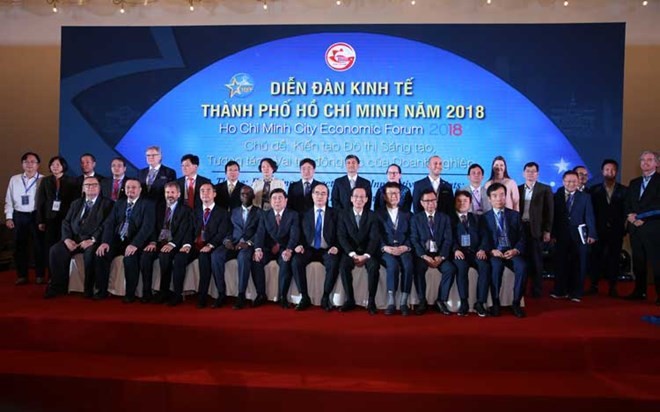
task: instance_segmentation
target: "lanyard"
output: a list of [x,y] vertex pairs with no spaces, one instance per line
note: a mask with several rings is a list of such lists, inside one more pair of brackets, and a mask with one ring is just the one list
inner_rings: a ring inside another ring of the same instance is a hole
[[[29,190],[35,185],[39,178],[40,177],[38,171],[37,174],[36,174],[33,182],[28,186],[26,181],[22,175],[21,178],[23,185],[25,189],[25,194],[28,194]],[[29,181],[30,179],[26,180]]]

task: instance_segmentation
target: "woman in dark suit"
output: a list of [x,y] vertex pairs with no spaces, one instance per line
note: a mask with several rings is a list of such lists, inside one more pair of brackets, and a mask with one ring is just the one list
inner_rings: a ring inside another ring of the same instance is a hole
[[43,178],[38,188],[36,197],[37,217],[37,221],[39,230],[45,232],[45,246],[44,251],[46,255],[45,262],[48,262],[48,254],[51,247],[60,240],[62,221],[66,215],[72,201],[80,195],[75,179],[65,174],[68,169],[68,164],[64,158],[59,156],[55,156],[50,159],[48,164],[51,175]]

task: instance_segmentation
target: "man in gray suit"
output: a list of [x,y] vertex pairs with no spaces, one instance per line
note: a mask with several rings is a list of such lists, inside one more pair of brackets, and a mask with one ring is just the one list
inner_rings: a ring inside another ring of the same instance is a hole
[[460,189],[472,193],[472,200],[469,211],[476,215],[481,215],[491,209],[492,207],[488,199],[487,192],[483,185],[484,171],[482,167],[476,163],[470,165],[467,173],[470,184]]
[[528,278],[532,277],[532,297],[540,297],[542,292],[542,275],[543,267],[542,252],[543,244],[550,241],[553,222],[554,208],[553,195],[550,186],[538,182],[539,168],[538,164],[534,162],[528,162],[523,169],[525,183],[518,186],[520,203],[520,210],[522,214],[523,227],[527,238],[528,251],[526,255],[528,268]]

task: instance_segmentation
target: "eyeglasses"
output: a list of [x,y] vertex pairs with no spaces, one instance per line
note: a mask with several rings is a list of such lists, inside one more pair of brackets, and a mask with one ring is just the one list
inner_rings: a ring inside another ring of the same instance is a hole
[[422,199],[421,202],[426,203],[432,203],[437,201],[437,199]]
[[161,155],[157,153],[155,154],[146,154],[146,157],[154,157],[159,156]]
[[328,195],[327,192],[325,192],[313,191],[312,194],[315,195],[322,196],[326,196]]
[[366,199],[366,196],[360,195],[355,195],[351,197],[354,199]]
[[84,187],[96,187],[100,185],[97,183],[92,183],[90,184],[83,184]]
[[21,162],[24,164],[39,164],[39,162],[35,161],[26,161],[28,160]]

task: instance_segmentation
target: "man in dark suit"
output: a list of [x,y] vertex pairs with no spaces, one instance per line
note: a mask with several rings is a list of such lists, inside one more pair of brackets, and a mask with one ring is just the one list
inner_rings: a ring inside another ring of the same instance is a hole
[[304,294],[307,294],[306,271],[307,265],[312,262],[322,262],[325,268],[325,278],[321,306],[324,310],[329,311],[333,308],[330,298],[330,294],[334,288],[338,274],[339,250],[337,236],[337,215],[335,210],[327,206],[329,191],[327,186],[323,183],[317,183],[312,192],[313,206],[302,215],[301,232],[299,245],[294,249],[295,253],[292,264],[293,276],[300,288],[305,290]]
[[492,269],[490,282],[493,305],[490,312],[492,316],[500,316],[500,302],[499,298],[504,268],[512,269],[515,274],[512,308],[514,316],[521,318],[527,316],[520,305],[523,296],[526,273],[526,263],[524,257],[526,244],[523,227],[519,212],[505,208],[507,189],[502,183],[493,183],[487,190],[492,209],[484,214],[480,223],[480,230],[486,250],[490,250],[490,261]]
[[[182,246],[193,242],[193,220],[192,211],[187,205],[178,203],[181,193],[177,182],[167,182],[164,188],[165,205],[156,206],[156,222],[148,243],[143,251],[140,262],[143,285],[143,299],[145,303],[152,301],[152,286],[153,262],[158,258],[160,266],[160,283],[159,292],[155,299],[156,303],[166,303],[170,306],[175,306],[183,302],[182,292],[187,256],[180,256],[177,265],[179,276],[180,283],[174,282],[174,293],[170,295],[170,285],[172,278],[172,270],[175,258]],[[132,301],[136,292],[133,286],[130,290],[128,284],[137,286],[137,279],[129,279],[127,274],[126,301]]]
[[103,195],[113,201],[126,197],[125,190],[126,174],[126,160],[120,157],[115,157],[111,162],[111,168],[112,178],[104,179],[101,182],[101,187]]
[[265,279],[265,274],[259,263],[254,260],[255,245],[262,218],[262,210],[252,204],[255,197],[253,189],[249,186],[243,185],[240,190],[241,206],[233,209],[231,213],[231,232],[223,242],[223,248],[216,248],[212,254],[212,265],[214,278],[220,283],[219,294],[224,294],[224,284],[225,262],[231,259],[237,259],[238,269],[238,297],[233,307],[238,310],[244,308],[246,303],[246,292],[251,272],[257,295],[252,304],[255,308],[266,302]]
[[596,241],[597,235],[590,194],[578,190],[579,178],[575,171],[566,171],[563,176],[563,186],[554,194],[554,218],[552,236],[555,242],[555,285],[551,297],[557,299],[568,298],[574,302],[580,302],[583,296],[584,283],[588,266],[588,246]]
[[224,209],[228,211],[241,206],[241,189],[245,185],[238,180],[240,173],[240,165],[235,161],[231,160],[225,164],[225,170],[226,180],[216,186],[216,204]]
[[316,167],[316,163],[313,159],[305,158],[300,161],[299,166],[300,166],[301,180],[291,183],[288,190],[288,200],[287,204],[289,208],[295,210],[302,217],[303,213],[310,209],[314,206],[314,202],[312,198],[312,194],[314,187],[320,183],[314,177]]
[[110,214],[104,223],[102,237],[102,244],[97,248],[95,262],[96,287],[99,291],[95,294],[94,299],[105,299],[108,295],[108,283],[111,264],[113,258],[119,255],[123,255],[123,263],[126,282],[126,293],[125,300],[132,302],[135,298],[134,293],[138,283],[140,257],[142,249],[148,244],[155,224],[155,213],[154,204],[148,199],[141,196],[141,184],[136,178],[126,178],[125,189],[127,197],[116,201]]
[[[286,309],[289,307],[288,298],[292,275],[292,259],[295,249],[298,244],[300,227],[298,215],[295,211],[286,208],[287,204],[287,196],[285,190],[277,188],[269,192],[271,209],[263,213],[262,221],[258,230],[255,247],[254,260],[259,263],[255,269],[263,272],[265,265],[276,258],[279,268],[279,278],[278,301],[281,307]],[[303,295],[297,309],[302,311],[312,303],[306,291],[300,290]],[[302,289],[300,283],[297,288]]]
[[377,253],[380,242],[379,237],[378,222],[376,216],[367,206],[370,200],[366,188],[356,186],[351,191],[350,201],[353,206],[340,212],[338,226],[338,239],[342,252],[340,260],[340,271],[343,287],[346,294],[346,300],[339,310],[345,312],[353,310],[356,306],[354,294],[352,268],[365,266],[368,274],[368,302],[367,309],[370,315],[377,314],[375,299],[378,285],[380,265]]
[[68,292],[68,286],[70,259],[75,253],[83,253],[85,274],[84,289],[84,296],[88,298],[93,297],[95,276],[94,269],[94,258],[97,246],[102,234],[102,224],[111,211],[113,205],[112,201],[101,196],[99,180],[95,177],[87,177],[83,184],[84,198],[78,198],[72,204],[62,224],[62,240],[54,245],[50,250],[49,258],[51,274],[51,278],[44,297],[51,298]]
[[599,241],[594,245],[591,256],[591,286],[587,293],[592,294],[597,294],[599,277],[602,276],[609,280],[609,296],[617,298],[616,283],[620,268],[620,258],[625,230],[626,215],[625,210],[625,202],[628,188],[616,181],[618,162],[612,159],[606,159],[602,162],[601,171],[604,179],[602,184],[591,186],[588,191],[591,196]]
[[437,200],[437,211],[444,213],[447,215],[451,214],[454,206],[454,199],[453,190],[451,184],[440,177],[443,168],[441,156],[433,156],[428,159],[427,165],[429,170],[429,176],[415,182],[413,189],[413,209],[416,214],[425,210],[420,201],[422,195],[426,190],[430,189],[436,194]]
[[396,306],[395,296],[399,286],[399,276],[401,273],[401,291],[400,308],[401,314],[405,316],[409,315],[408,299],[411,291],[414,273],[412,246],[410,240],[410,212],[399,207],[401,195],[399,182],[388,182],[383,187],[383,193],[385,208],[378,210],[376,213],[379,224],[381,260],[386,268],[387,278],[387,306],[384,315],[394,315]]
[[363,177],[358,176],[358,172],[360,163],[360,159],[356,155],[350,154],[345,157],[345,164],[347,175],[336,179],[333,184],[331,195],[331,201],[332,207],[338,211],[351,209],[351,203],[352,189],[356,187],[364,188],[367,198],[365,205],[367,209],[371,208],[372,197],[371,182]]
[[626,299],[633,300],[645,300],[647,284],[647,266],[650,262],[653,271],[656,294],[656,305],[660,304],[660,175],[657,171],[658,163],[658,154],[650,151],[644,151],[640,157],[640,167],[643,175],[630,181],[625,207],[632,248],[633,270],[635,277],[635,289]]
[[[84,179],[92,176],[97,177],[98,181],[102,184],[105,178],[101,175],[95,172],[96,160],[95,156],[90,153],[85,153],[80,156],[80,166],[82,174],[77,177],[77,184],[79,188],[79,194],[83,193],[82,192]],[[102,191],[102,194],[107,197],[109,196]]]
[[[201,204],[194,210],[193,221],[193,230],[194,240],[192,244],[187,243],[183,245],[174,260],[174,267],[173,274],[175,290],[182,290],[187,265],[195,259],[198,259],[200,277],[198,291],[198,299],[197,308],[206,308],[208,294],[212,272],[211,256],[213,251],[218,248],[223,248],[223,242],[230,232],[229,214],[222,208],[216,205],[214,201],[216,194],[214,186],[209,182],[202,184],[199,189]],[[225,296],[224,269],[221,280],[217,275],[215,282],[219,295],[212,307],[217,308],[222,306]]]
[[187,154],[181,157],[181,168],[183,176],[177,180],[182,195],[180,198],[180,202],[187,205],[192,210],[193,210],[201,206],[200,189],[203,184],[211,183],[210,179],[199,175],[197,173],[200,161],[198,155]]
[[550,242],[553,222],[554,208],[552,189],[548,185],[538,182],[539,168],[538,164],[534,162],[528,162],[523,169],[525,183],[518,186],[523,225],[527,242],[527,251],[526,255],[528,276],[532,278],[532,297],[541,297],[542,291],[543,257],[542,258],[543,244]]
[[448,260],[450,255],[452,243],[452,234],[449,216],[437,210],[438,200],[434,188],[427,188],[418,196],[424,210],[415,214],[412,219],[411,230],[411,242],[415,252],[415,286],[420,302],[416,309],[418,315],[423,315],[427,311],[426,290],[426,273],[428,269],[436,269],[441,278],[436,305],[438,311],[446,315],[452,315],[446,304],[449,298],[450,290],[456,276],[456,267]]
[[459,316],[467,316],[469,309],[468,295],[469,291],[468,271],[472,266],[478,271],[477,296],[474,308],[480,318],[486,316],[485,306],[487,299],[491,269],[488,259],[485,241],[481,236],[479,230],[479,216],[471,212],[472,195],[469,191],[460,190],[455,193],[455,212],[450,215],[450,219],[452,227],[452,237],[453,241],[451,259],[457,270],[457,285],[461,302],[458,312]]
[[143,196],[151,200],[156,204],[162,204],[164,201],[164,187],[166,183],[176,180],[176,172],[172,169],[162,164],[162,155],[160,147],[156,146],[151,146],[146,149],[146,159],[149,166],[138,171],[138,179],[142,186]]

